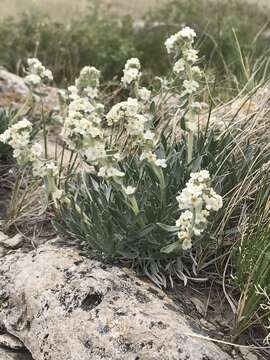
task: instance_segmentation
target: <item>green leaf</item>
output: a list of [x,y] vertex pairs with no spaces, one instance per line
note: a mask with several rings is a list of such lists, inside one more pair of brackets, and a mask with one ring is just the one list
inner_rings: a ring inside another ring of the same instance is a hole
[[161,248],[163,249],[159,250],[163,253],[169,254],[177,251],[181,251],[182,247],[180,242],[178,241]]
[[161,223],[157,223],[158,226],[165,230],[169,232],[175,232],[179,231],[179,227],[175,226],[172,226]]
[[153,114],[155,113],[156,109],[156,105],[154,101],[152,101],[150,105],[150,113]]
[[180,121],[180,126],[182,130],[186,131],[186,125],[184,116],[183,116]]

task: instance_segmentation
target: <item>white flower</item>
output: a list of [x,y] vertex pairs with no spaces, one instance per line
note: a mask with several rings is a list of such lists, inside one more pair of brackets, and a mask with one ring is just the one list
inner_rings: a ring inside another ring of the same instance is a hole
[[1,135],[0,133],[0,141],[3,143],[7,143],[10,139],[11,135],[10,133],[10,129],[5,130]]
[[146,102],[150,99],[151,93],[151,91],[144,87],[143,87],[138,90],[138,94],[140,99]]
[[94,99],[98,97],[98,88],[94,88],[89,86],[84,89],[84,94],[88,97],[92,99]]
[[154,152],[148,151],[150,152],[143,152],[140,157],[140,160],[145,160],[145,159],[149,161],[150,162],[155,162],[157,159],[156,154],[152,153]]
[[148,118],[145,116],[141,114],[137,114],[133,117],[129,118],[126,127],[127,131],[129,135],[133,136],[137,136],[143,134],[144,130],[145,123],[148,121]]
[[190,177],[192,180],[196,180],[200,182],[205,182],[206,180],[210,180],[210,175],[208,170],[202,170],[200,171],[195,173],[191,173]]
[[41,80],[47,81],[51,81],[53,80],[53,76],[51,71],[45,68],[39,60],[35,58],[30,58],[27,60],[28,66],[28,74],[25,79],[26,84],[30,86],[34,87],[38,85],[43,81]]
[[43,73],[43,79],[45,79],[49,81],[52,81],[53,80],[53,76],[51,71],[49,69],[45,69]]
[[180,30],[178,34],[180,34],[178,35],[182,37],[180,38],[186,39],[192,43],[193,42],[195,37],[196,37],[196,34],[194,30],[187,26],[188,27],[185,27],[181,30]]
[[75,100],[75,99],[79,98],[78,91],[77,87],[73,85],[71,86],[69,86],[68,89],[68,95],[71,100]]
[[72,101],[69,106],[69,115],[70,113],[71,112],[79,112],[90,113],[94,111],[95,109],[94,107],[88,99],[78,97],[78,98]]
[[99,169],[98,176],[106,178],[119,177],[123,177],[125,174],[119,170],[111,166],[104,166]]
[[155,165],[159,167],[165,168],[167,167],[166,160],[167,159],[159,159],[155,160]]
[[192,243],[191,239],[185,239],[182,243],[182,248],[184,251],[188,250],[192,248]]
[[198,51],[194,49],[190,48],[192,49],[187,49],[183,51],[183,55],[186,60],[187,61],[191,63],[195,63],[198,59]]
[[88,161],[92,163],[96,163],[99,160],[105,159],[106,155],[105,145],[104,141],[100,141],[94,140],[96,141],[91,141],[89,145],[87,142],[84,144],[80,150],[80,154],[81,152],[82,156],[85,156]]
[[41,84],[41,80],[42,81],[39,75],[33,74],[29,74],[31,75],[27,75],[24,79],[24,80],[26,84],[27,85],[31,87],[36,87]]
[[179,74],[179,73],[184,71],[185,69],[185,61],[183,59],[179,59],[174,65],[173,70],[175,73]]
[[135,193],[136,189],[136,187],[128,186],[125,188],[124,189],[125,193],[128,195],[133,195]]
[[141,66],[139,60],[136,58],[131,58],[126,62],[125,67],[123,71],[124,74],[121,80],[123,84],[123,85],[127,87],[129,85],[133,82],[138,82],[141,76],[141,72],[140,71]]
[[41,156],[43,152],[43,148],[41,144],[40,143],[36,143],[34,144],[33,144],[31,148],[33,153],[35,157],[41,157]]
[[169,54],[173,52],[183,43],[187,44],[189,47],[194,41],[195,36],[196,38],[196,34],[194,30],[188,27],[185,27],[177,33],[173,35],[170,36],[165,42],[165,44],[167,51]]
[[109,126],[113,125],[113,124],[125,119],[126,117],[130,117],[135,116],[138,112],[138,105],[139,107],[138,100],[135,98],[128,98],[128,100],[126,101],[121,102],[113,106],[106,116],[107,122]]
[[201,199],[202,193],[201,188],[189,182],[186,188],[182,190],[181,195],[177,196],[177,200],[179,204],[179,208],[182,209],[190,209],[201,206],[202,204],[202,197]]
[[216,194],[211,193],[210,196],[205,195],[204,198],[204,200],[206,204],[206,209],[209,210],[218,211],[223,205],[222,197]]
[[165,46],[167,50],[168,54],[172,53],[175,47],[175,45],[178,39],[176,35],[175,33],[175,35],[171,35],[165,42]]
[[49,177],[54,177],[58,175],[58,168],[54,162],[52,161],[47,162],[43,162],[39,159],[34,159],[32,163],[33,169],[33,174],[36,176],[42,177],[43,178],[48,176]]
[[180,240],[184,240],[189,238],[189,232],[187,231],[182,231],[184,230],[180,231],[179,231],[177,235]]
[[179,227],[188,228],[190,227],[193,220],[193,215],[192,211],[188,210],[187,210],[183,212],[182,212],[179,218],[179,219],[176,220],[176,226]]
[[126,102],[121,102],[114,105],[107,114],[106,117],[107,122],[109,126],[111,126],[116,123],[117,123],[125,117],[126,105],[127,105]]
[[206,170],[202,170],[195,173],[191,173],[190,179],[187,183],[185,187],[177,198],[180,210],[184,210],[176,221],[176,226],[179,228],[178,237],[182,244],[182,249],[185,250],[189,249],[192,245],[192,236],[201,236],[207,225],[210,214],[210,210],[217,211],[222,207],[222,199],[210,186],[210,173]]
[[127,109],[126,109],[128,116],[133,116],[137,114],[138,112],[138,105],[139,107],[138,100],[135,98],[128,98],[127,103]]
[[48,161],[50,162],[45,163],[43,167],[44,175],[49,175],[54,176],[58,175],[58,168],[54,162],[52,161]]
[[135,68],[140,69],[141,65],[140,66],[140,62],[138,58],[129,58],[131,59],[127,60],[125,67],[128,68],[134,67]]
[[99,170],[99,171],[97,175],[100,177],[105,177],[106,175],[106,173],[107,167],[101,167]]
[[185,92],[189,94],[192,94],[197,91],[199,87],[199,83],[193,80],[184,80],[183,85],[186,91]]
[[155,133],[149,130],[148,130],[143,134],[143,138],[146,140],[148,140],[152,141],[154,139],[155,135]]
[[80,72],[79,79],[78,77],[75,81],[75,86],[78,91],[79,95],[86,96],[92,99],[96,98],[98,95],[98,89],[100,82],[100,71],[95,68],[96,67],[90,66],[84,66]]
[[125,86],[129,85],[134,81],[138,81],[140,77],[140,73],[138,69],[134,68],[129,68],[131,69],[124,70],[124,75],[121,80]]
[[[72,150],[76,150],[80,153],[82,157],[86,157],[88,161],[94,162],[105,157],[105,144],[103,140],[103,130],[100,126],[103,109],[103,105],[95,102],[91,98],[86,96],[82,97],[80,96],[77,88],[73,86],[68,88],[71,95],[70,96],[71,101],[68,107],[68,115],[65,119],[62,134],[66,142]],[[87,81],[91,81],[88,78]]]
[[27,151],[29,150],[25,148],[27,147],[30,141],[30,135],[32,128],[32,123],[25,118],[14,124],[1,135],[0,136],[0,141],[1,141],[10,145],[15,150],[15,156],[19,158],[20,157],[20,153],[24,153],[24,158]]
[[191,70],[193,74],[194,75],[198,77],[201,77],[203,74],[202,70],[197,66],[193,66],[191,69]]
[[28,119],[24,118],[23,119],[16,123],[10,128],[16,130],[17,130],[29,128],[30,129],[32,128],[32,124],[31,123]]
[[207,219],[210,214],[209,211],[205,210],[201,210],[203,211],[196,213],[195,219],[195,223],[196,225],[205,224],[207,223]]

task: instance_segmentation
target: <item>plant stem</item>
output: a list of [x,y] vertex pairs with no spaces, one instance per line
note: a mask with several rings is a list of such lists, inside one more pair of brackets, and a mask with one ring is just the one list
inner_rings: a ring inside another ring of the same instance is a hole
[[187,160],[188,164],[190,164],[192,160],[193,156],[193,132],[189,131],[188,136],[188,149]]
[[[188,164],[190,164],[192,160],[193,156],[193,131],[189,130],[188,132],[187,141],[188,151],[187,156],[187,160]],[[192,105],[194,98],[193,94],[191,94],[189,95],[188,104],[188,109],[189,107],[188,113],[190,113],[192,118],[193,111],[192,113]],[[187,71],[189,81],[193,81],[192,68],[189,64]],[[192,120],[193,122],[193,117]]]
[[137,216],[139,213],[140,212],[137,201],[135,197],[136,196],[130,196],[129,198],[130,204],[131,202],[132,209],[135,215]]
[[46,124],[44,115],[44,111],[43,102],[41,98],[42,119],[43,127],[43,131],[44,147],[44,155],[46,160],[48,158],[48,154],[47,139],[46,128]]
[[159,181],[160,187],[161,198],[161,202],[162,206],[165,206],[166,204],[166,191],[165,193],[166,186],[163,172],[161,168],[156,166],[157,165],[152,164],[152,167]]

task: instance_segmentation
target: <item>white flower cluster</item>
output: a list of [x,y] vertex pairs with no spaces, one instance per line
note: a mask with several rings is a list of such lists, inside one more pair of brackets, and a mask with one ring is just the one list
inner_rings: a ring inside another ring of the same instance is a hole
[[99,169],[98,176],[106,178],[119,178],[124,176],[125,174],[125,173],[119,170],[112,165],[106,165],[104,166],[103,166]]
[[139,108],[139,104],[137,99],[135,98],[129,98],[125,101],[118,103],[112,107],[110,111],[107,113],[106,118],[109,127],[115,124],[119,124],[122,121],[128,120],[130,118],[134,116],[138,113]]
[[148,102],[151,96],[151,91],[144,87],[140,87],[139,85],[141,76],[142,75],[141,70],[141,65],[139,59],[135,58],[132,58],[126,61],[125,67],[123,71],[124,74],[121,80],[122,84],[123,82],[124,87],[128,87],[132,85],[137,99],[145,103]]
[[177,33],[170,36],[165,42],[166,49],[169,54],[174,53],[178,53],[183,43],[187,43],[191,45],[194,43],[194,38],[195,40],[196,35],[195,31],[189,27],[185,27]]
[[33,160],[35,157],[36,149],[32,150],[30,143],[30,139],[32,128],[32,123],[25,118],[20,121],[14,124],[7,129],[4,133],[0,135],[0,141],[9,145],[13,148],[13,155],[16,159],[19,164],[23,164]]
[[106,156],[105,145],[103,137],[103,130],[101,127],[101,120],[104,108],[103,105],[95,100],[98,96],[98,92],[100,72],[93,67],[85,67],[82,70],[78,79],[76,79],[75,86],[70,86],[68,89],[70,102],[64,123],[62,135],[64,139],[71,149],[79,152],[82,157],[86,157],[87,160],[92,163],[97,163],[98,161]]
[[124,76],[121,81],[126,85],[133,83],[136,83],[136,87],[135,91],[136,98],[130,97],[125,101],[123,101],[113,106],[106,116],[108,126],[117,126],[122,129],[124,129],[129,140],[129,144],[131,148],[135,147],[142,152],[140,158],[142,160],[146,160],[157,167],[166,168],[166,159],[158,159],[156,155],[153,151],[153,146],[155,143],[155,133],[150,129],[151,117],[149,113],[145,113],[146,106],[149,102],[151,95],[151,91],[145,88],[139,86],[139,82],[141,74],[140,71],[140,63],[138,59],[132,58],[127,61],[124,71]]
[[181,242],[183,251],[192,248],[192,238],[195,236],[200,236],[206,227],[208,220],[211,211],[218,211],[222,206],[222,197],[216,193],[210,185],[211,179],[208,171],[203,170],[199,172],[191,173],[190,179],[186,185],[186,187],[177,198],[180,210],[184,210],[176,222],[176,226],[179,227],[178,237]]
[[124,74],[121,80],[124,86],[127,87],[133,83],[137,82],[138,83],[140,79],[141,75],[141,65],[139,59],[135,58],[131,58],[126,62],[125,67],[123,71]]
[[34,169],[33,167],[34,173],[34,175],[39,176],[43,178],[47,176],[49,176],[53,177],[57,176],[59,172],[58,169],[58,168],[54,161],[50,160],[46,162],[38,161],[34,164]]
[[58,169],[53,161],[43,161],[42,158],[43,153],[43,149],[40,143],[32,143],[31,135],[32,129],[32,125],[30,121],[25,118],[10,126],[3,134],[0,135],[0,141],[4,143],[9,144],[13,149],[13,155],[19,165],[31,164],[33,171],[34,176],[44,178],[48,176],[51,177],[55,177],[58,173]]
[[142,114],[140,103],[137,98],[128,98],[127,100],[119,103],[113,106],[106,116],[107,124],[110,126],[114,125],[123,126],[128,136],[132,138],[133,145],[137,145],[145,142],[146,141],[152,141],[154,137],[154,133],[147,129],[147,125],[150,120],[148,114]]
[[167,168],[166,159],[158,159],[156,155],[156,154],[151,151],[144,151],[141,156],[140,159],[140,160],[144,160],[146,159],[149,163],[153,164],[158,167],[163,168]]
[[81,96],[85,96],[89,98],[93,99],[98,97],[98,90],[100,83],[100,71],[98,70],[94,67],[86,66],[81,70],[79,78],[75,80],[75,87],[80,95]]
[[24,80],[25,80],[25,82],[29,87],[34,88],[38,86],[43,82],[48,82],[53,80],[53,76],[51,71],[45,68],[39,60],[35,58],[31,58],[27,60],[28,66],[27,71],[27,75]]
[[138,98],[143,101],[146,102],[148,102],[150,99],[151,95],[151,91],[144,87],[142,87],[138,89]]
[[132,143],[131,146],[139,147],[142,151],[141,160],[145,160],[145,159],[156,166],[166,168],[166,159],[157,159],[156,155],[151,150],[153,146],[154,142],[155,134],[148,127],[150,120],[149,116],[146,114],[141,114],[140,112],[141,108],[140,103],[137,98],[128,98],[128,100],[119,103],[113,106],[112,108],[106,116],[107,122],[109,126],[115,125],[122,126],[125,130]]
[[173,55],[174,61],[173,71],[182,82],[183,89],[182,96],[183,97],[189,96],[189,108],[185,116],[187,130],[193,132],[197,130],[196,116],[201,110],[201,106],[197,101],[195,106],[194,103],[194,98],[200,87],[198,80],[202,77],[202,72],[199,67],[200,66],[195,65],[198,60],[198,51],[193,48],[193,45],[196,34],[194,30],[188,27],[186,27],[166,40],[165,44],[168,53]]

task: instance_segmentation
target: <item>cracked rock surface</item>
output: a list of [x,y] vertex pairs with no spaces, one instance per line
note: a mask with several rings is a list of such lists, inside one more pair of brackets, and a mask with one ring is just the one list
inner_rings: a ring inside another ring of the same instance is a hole
[[154,286],[142,281],[127,270],[102,264],[97,261],[82,257],[75,248],[60,248],[52,241],[26,254],[20,249],[13,252],[0,259],[0,325],[22,342],[30,352],[34,360],[125,360],[228,360],[233,359],[212,342],[193,337],[189,334],[199,333],[190,322],[187,316],[182,313],[172,300]]

